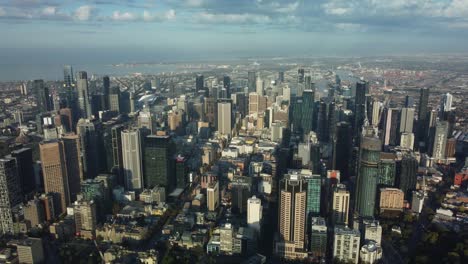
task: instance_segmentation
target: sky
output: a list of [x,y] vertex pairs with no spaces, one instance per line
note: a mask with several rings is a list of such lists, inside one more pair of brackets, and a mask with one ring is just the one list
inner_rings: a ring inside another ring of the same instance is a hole
[[0,0],[0,63],[48,62],[59,63],[70,61],[81,63],[88,61],[107,61],[111,62],[216,59],[247,57],[302,56],[339,56],[398,55],[436,53],[468,53],[468,0],[9,0]]

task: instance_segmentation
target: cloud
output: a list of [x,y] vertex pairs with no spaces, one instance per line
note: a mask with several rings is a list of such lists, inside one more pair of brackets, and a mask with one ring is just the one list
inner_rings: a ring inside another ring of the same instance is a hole
[[195,15],[195,21],[201,23],[213,23],[236,24],[248,24],[246,23],[254,24],[258,24],[269,23],[270,19],[268,16],[252,14],[216,14],[204,12]]
[[84,5],[86,6],[82,6],[78,7],[74,13],[74,17],[76,20],[83,21],[89,21],[95,9],[95,7],[88,5]]

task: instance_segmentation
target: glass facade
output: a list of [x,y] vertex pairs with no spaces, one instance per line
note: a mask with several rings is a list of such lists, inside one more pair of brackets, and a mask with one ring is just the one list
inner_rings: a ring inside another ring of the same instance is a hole
[[307,215],[318,216],[320,213],[320,208],[321,186],[321,179],[320,175],[313,175],[311,176],[306,176],[305,179],[307,183],[308,188],[307,189]]
[[394,186],[395,182],[396,169],[396,165],[395,160],[387,159],[381,159],[379,163],[379,173],[378,184],[382,186]]
[[175,148],[170,137],[168,136],[158,136],[150,135],[145,138],[144,161],[144,174],[145,188],[152,188],[159,185],[160,186],[166,187],[166,193],[170,193],[175,186],[176,181],[174,175],[175,168],[174,167],[174,152]]

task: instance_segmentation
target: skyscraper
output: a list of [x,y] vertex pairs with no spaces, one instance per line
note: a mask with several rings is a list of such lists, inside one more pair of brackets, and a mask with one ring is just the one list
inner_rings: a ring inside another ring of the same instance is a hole
[[18,181],[18,177],[16,160],[13,158],[4,158],[0,160],[0,235],[10,234],[14,234],[13,217],[13,208],[21,204],[22,200],[22,196],[20,186]]
[[39,144],[40,152],[41,162],[44,179],[44,187],[46,193],[52,193],[54,198],[55,212],[60,213],[65,213],[67,206],[71,204],[70,198],[70,194],[66,164],[66,160],[65,149],[63,141],[56,140],[54,141],[43,142]]
[[366,113],[365,114],[366,94],[368,93],[369,87],[369,83],[364,81],[360,81],[356,83],[355,105],[354,114],[354,137],[356,142],[358,142],[360,138],[362,127],[364,125],[364,121]]
[[383,186],[387,186],[391,187],[395,185],[396,171],[396,165],[395,161],[394,156],[393,154],[381,153],[380,162],[379,160],[378,166],[379,172],[378,181],[378,185]]
[[290,174],[286,174],[280,182],[279,209],[278,215],[279,219],[278,231],[280,236],[279,240],[275,244],[275,253],[279,256],[289,259],[304,258],[307,254],[305,251],[305,231],[306,219],[307,197],[307,183],[302,176],[296,172],[292,171]]
[[143,187],[143,175],[142,158],[143,158],[141,149],[142,145],[141,135],[139,129],[131,129],[129,130],[125,130],[121,132],[122,146],[122,155],[123,167],[125,186],[127,190],[141,190]]
[[320,108],[318,116],[318,134],[320,142],[331,142],[334,136],[335,126],[335,105],[334,101],[329,98],[323,98],[320,102]]
[[66,88],[70,88],[74,87],[74,82],[73,69],[71,65],[65,65],[64,68],[64,87]]
[[212,182],[208,185],[207,190],[207,209],[210,211],[214,211],[218,208],[219,204],[220,196],[219,187],[219,183],[217,180],[216,182]]
[[174,157],[175,146],[170,136],[162,136],[150,135],[145,138],[144,161],[145,188],[152,188],[156,186],[160,186],[165,187],[168,194],[175,188],[176,182],[174,171],[175,170]]
[[69,189],[70,196],[71,202],[75,201],[80,190],[80,184],[84,179],[83,171],[82,167],[80,145],[80,138],[76,135],[71,134],[69,135],[64,135],[62,138],[66,159],[66,165],[68,181]]
[[327,232],[327,227],[325,219],[321,217],[313,217],[310,222],[311,228],[309,243],[311,252],[314,258],[319,258],[321,259],[326,257],[328,235]]
[[227,98],[231,98],[231,78],[228,76],[224,76],[223,79],[223,86],[226,90],[226,91]]
[[352,138],[352,132],[350,124],[346,122],[341,122],[336,125],[336,139],[334,151],[334,156],[335,160],[334,165],[335,165],[333,169],[339,170],[341,174],[342,181],[346,181],[350,176],[350,162],[351,158]]
[[313,122],[315,98],[315,94],[313,90],[306,90],[303,92],[302,101],[302,111],[301,115],[302,119],[301,121],[304,134],[308,134],[313,128]]
[[260,231],[261,222],[262,218],[262,209],[261,200],[255,196],[253,196],[247,200],[247,224],[258,232]]
[[443,159],[445,158],[447,138],[448,126],[448,122],[446,121],[439,121],[441,122],[437,122],[436,126],[435,131],[432,150],[432,157],[437,160],[438,159]]
[[52,104],[49,93],[49,90],[45,85],[43,80],[34,80],[33,83],[33,89],[37,104],[38,107],[40,112],[44,112],[51,111],[52,109]]
[[232,132],[232,105],[231,100],[222,100],[218,101],[218,108],[217,114],[218,112],[217,123],[217,129],[220,134],[230,137]]
[[87,73],[84,71],[80,71],[78,74],[77,82],[78,100],[80,115],[83,118],[91,118],[92,114],[92,109],[91,109],[89,92],[88,85]]
[[314,175],[306,175],[305,174],[304,179],[307,183],[307,216],[319,216],[320,214],[321,191],[321,176],[316,174],[312,174]]
[[108,97],[109,106],[108,110],[113,111],[117,112],[115,113],[120,113],[121,109],[120,104],[120,91],[119,87],[114,87],[110,90],[109,99]]
[[305,70],[303,68],[299,68],[298,71],[298,83],[303,83],[304,81],[305,74]]
[[418,113],[418,142],[424,142],[427,135],[428,121],[428,108],[429,92],[430,92],[428,88],[421,88],[420,91],[420,95]]
[[334,187],[333,191],[332,200],[332,220],[334,225],[348,225],[349,221],[349,212],[350,194],[345,185],[339,184]]
[[356,186],[356,190],[355,209],[359,216],[364,217],[373,217],[374,215],[375,204],[377,188],[377,184],[379,172],[378,165],[380,158],[381,142],[372,129],[366,129],[362,135],[359,159],[359,163],[360,163]]
[[103,79],[103,91],[102,89],[103,97],[103,109],[105,110],[109,110],[110,105],[109,101],[110,89],[110,80],[109,76],[104,76]]
[[334,234],[333,257],[338,259],[347,263],[353,263],[357,264],[359,260],[360,238],[360,232],[357,230],[350,229],[346,227],[335,227]]
[[384,143],[385,146],[397,146],[399,142],[398,141],[398,133],[399,115],[400,109],[396,108],[387,108],[385,113],[384,124],[384,129],[383,133]]
[[197,92],[203,90],[204,90],[204,76],[202,75],[197,75],[196,78],[196,90]]
[[410,152],[407,153],[404,153],[399,164],[400,168],[399,171],[400,171],[398,179],[398,184],[399,188],[403,191],[405,195],[405,199],[410,200],[411,192],[416,189],[418,162],[415,156]]
[[250,93],[252,92],[256,92],[256,72],[254,71],[249,71],[248,74],[248,92]]
[[16,160],[18,171],[18,181],[20,185],[21,191],[24,196],[34,191],[36,187],[36,184],[34,176],[33,164],[33,160],[32,149],[28,148],[20,148],[22,149],[15,150],[11,152],[11,156]]
[[95,123],[94,123],[88,119],[80,119],[77,124],[77,133],[80,138],[80,143],[82,158],[82,165],[85,178],[89,179],[96,177],[99,172],[100,172],[101,160],[102,157],[99,154],[100,149],[99,147],[102,142],[100,140],[99,133],[102,132],[98,129],[96,129]]
[[401,133],[411,133],[413,132],[414,112],[415,111],[414,108],[402,108],[401,111],[400,117],[400,121],[399,132],[401,136]]

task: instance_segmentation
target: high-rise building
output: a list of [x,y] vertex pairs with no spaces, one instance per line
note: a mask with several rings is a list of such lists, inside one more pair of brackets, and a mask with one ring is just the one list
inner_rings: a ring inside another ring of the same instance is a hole
[[279,73],[278,71],[278,81],[281,83],[285,82],[284,81],[284,71],[280,71]]
[[382,108],[382,103],[376,100],[373,100],[372,103],[372,110],[370,120],[371,125],[376,127],[379,126]]
[[313,130],[313,122],[315,98],[315,94],[313,90],[306,90],[303,92],[302,101],[302,113],[301,115],[302,119],[301,121],[304,135],[305,134],[309,134],[309,132]]
[[186,186],[188,182],[187,179],[188,170],[187,169],[187,163],[186,165],[187,159],[184,157],[180,155],[176,157],[175,162],[175,169],[176,187],[178,188],[185,189]]
[[166,188],[166,193],[170,193],[175,188],[176,184],[175,174],[174,173],[175,159],[174,155],[175,147],[173,142],[170,136],[164,136],[150,135],[145,138],[144,161],[145,188],[152,188],[156,186],[162,186]]
[[262,207],[261,200],[255,196],[253,196],[247,200],[247,222],[248,226],[254,229],[258,232],[260,231],[262,216]]
[[138,128],[144,128],[148,129],[151,134],[153,130],[152,117],[151,113],[148,108],[144,108],[143,110],[139,112],[138,119]]
[[328,236],[327,231],[327,227],[325,219],[321,217],[313,217],[310,222],[311,228],[309,243],[310,247],[310,251],[314,258],[323,259],[326,257],[327,247],[327,238]]
[[219,188],[219,183],[217,180],[216,182],[212,182],[208,185],[207,190],[207,209],[210,211],[215,211],[219,206],[220,195]]
[[439,121],[441,122],[437,122],[436,126],[435,131],[432,150],[432,157],[436,160],[441,159],[445,159],[446,155],[447,134],[448,130],[448,122],[446,121]]
[[30,223],[31,227],[35,227],[38,225],[43,223],[46,219],[45,220],[44,206],[41,200],[35,198],[31,200],[23,207],[24,211],[24,219]]
[[424,142],[426,137],[427,137],[428,121],[428,107],[429,93],[429,89],[427,88],[421,88],[420,91],[420,95],[418,111],[418,137],[417,135],[418,142]]
[[230,137],[232,132],[232,104],[231,100],[219,100],[218,103],[217,111],[218,115],[217,120],[217,129],[220,134],[225,135]]
[[357,264],[359,260],[360,238],[360,232],[357,230],[350,229],[346,227],[335,227],[334,232],[333,257],[341,261],[344,261],[348,263],[353,263]]
[[360,138],[362,127],[364,124],[365,117],[366,94],[368,93],[369,87],[369,83],[364,81],[360,81],[356,83],[355,105],[354,112],[354,137],[356,142],[358,142]]
[[124,185],[123,176],[123,162],[122,143],[121,134],[124,129],[124,125],[116,125],[111,128],[111,139],[112,161],[112,171],[117,175],[117,179],[118,183]]
[[307,216],[319,216],[320,214],[321,190],[321,176],[316,174],[312,174],[310,171],[310,175],[304,175],[304,178],[307,183]]
[[414,144],[415,138],[413,133],[409,133],[405,132],[400,134],[400,147],[410,150],[411,150],[414,148]]
[[404,153],[399,164],[399,178],[397,176],[399,189],[401,189],[405,195],[405,199],[409,200],[411,196],[412,191],[416,189],[417,176],[418,166],[418,162],[414,154],[410,153]]
[[33,162],[32,149],[28,148],[20,148],[22,149],[15,150],[11,152],[11,156],[15,159],[18,169],[18,179],[20,186],[22,194],[24,195],[28,194],[32,192],[36,189],[36,184],[34,176]]
[[87,119],[80,119],[77,124],[77,133],[80,138],[80,144],[82,156],[82,163],[84,175],[87,179],[93,178],[99,174],[100,170],[101,162],[101,158],[104,158],[100,155],[100,145],[102,142],[99,137],[100,130],[96,127],[95,123]]
[[84,71],[80,71],[78,74],[77,83],[78,99],[78,103],[80,112],[80,116],[83,118],[91,118],[92,116],[92,111],[90,103],[90,98],[88,84],[87,73]]
[[371,241],[369,241],[363,245],[360,251],[360,257],[361,263],[367,263],[372,264],[379,263],[379,261],[382,257],[382,247],[378,243]]
[[254,71],[249,71],[248,74],[248,92],[250,93],[252,92],[256,92],[256,72]]
[[129,129],[121,132],[122,147],[123,175],[124,173],[125,186],[127,190],[139,190],[143,189],[143,167],[142,162],[143,158],[141,146],[142,148],[141,131],[137,129]]
[[110,90],[109,99],[108,97],[109,106],[108,110],[113,111],[117,113],[120,113],[121,109],[120,105],[121,101],[120,95],[120,91],[119,87],[114,87]]
[[197,93],[198,92],[204,90],[204,76],[199,74],[200,75],[196,75],[195,84]]
[[103,91],[102,89],[103,97],[103,109],[105,110],[109,110],[110,105],[109,101],[110,89],[110,80],[109,76],[104,76],[103,79]]
[[36,98],[38,107],[40,112],[44,112],[51,111],[52,109],[52,104],[49,93],[49,89],[46,87],[43,80],[34,80],[33,83],[33,88],[34,94]]
[[366,242],[373,241],[379,244],[381,244],[382,234],[382,227],[377,220],[363,220],[362,227],[361,229],[363,234],[363,241]]
[[359,171],[357,179],[356,188],[355,211],[362,217],[373,217],[374,215],[378,177],[379,173],[378,165],[380,158],[381,142],[379,138],[375,135],[373,130],[366,130],[363,136],[362,135],[359,159]]
[[248,199],[251,195],[251,182],[247,180],[244,176],[244,178],[239,179],[231,183],[231,197],[232,195],[231,204],[232,212],[240,214],[245,214],[247,211],[247,201]]
[[73,69],[71,65],[65,65],[64,68],[64,86],[65,88],[69,88],[74,87],[74,82]]
[[80,184],[84,179],[82,164],[81,160],[80,142],[80,138],[76,135],[64,135],[62,138],[66,159],[66,165],[69,189],[70,196],[71,202],[75,201],[80,190]]
[[303,83],[304,81],[305,74],[305,70],[303,68],[299,68],[298,71],[298,83]]
[[91,238],[94,237],[97,224],[97,213],[96,204],[93,200],[87,201],[89,200],[79,200],[74,203],[74,212],[75,226],[76,232],[82,236]]
[[453,96],[449,93],[447,93],[443,95],[440,106],[440,112],[444,113],[446,112],[450,112],[452,110],[452,106]]
[[333,169],[340,171],[342,179],[342,181],[346,181],[350,176],[350,166],[349,161],[351,160],[352,138],[352,132],[350,124],[346,122],[341,122],[336,125],[336,141],[334,145],[334,151],[333,155],[334,159],[334,164]]
[[413,132],[414,112],[415,112],[414,108],[402,108],[401,111],[400,118],[399,133],[411,133]]
[[289,259],[303,258],[307,255],[305,251],[306,218],[307,198],[307,184],[302,175],[292,170],[289,174],[286,174],[280,182],[279,209],[278,215],[279,219],[278,231],[280,236],[279,240],[275,244],[275,253],[279,256]]
[[41,238],[28,237],[28,238],[22,240],[18,242],[16,246],[17,250],[18,259],[19,263],[30,264],[40,263],[44,263],[45,259],[43,246]]
[[398,133],[399,115],[400,109],[396,108],[388,108],[386,109],[385,110],[384,121],[383,142],[385,146],[397,146],[398,144]]
[[225,90],[226,88],[226,98],[231,98],[231,78],[227,75],[223,77],[223,86]]
[[70,193],[66,163],[65,147],[63,141],[56,140],[54,141],[43,142],[39,144],[41,161],[44,180],[44,188],[46,193],[51,193],[54,198],[54,203],[55,207],[54,210],[57,214],[66,212],[66,207],[71,204]]
[[350,194],[345,185],[339,184],[334,187],[333,191],[332,200],[332,220],[335,225],[348,225],[349,221],[349,212]]
[[21,188],[18,180],[18,176],[16,160],[13,158],[2,158],[0,161],[0,235],[10,234],[14,234],[13,215],[13,208],[21,204],[22,200]]
[[394,155],[385,153],[382,153],[378,165],[379,174],[378,179],[378,185],[383,186],[387,186],[391,187],[395,185],[396,171],[396,164]]
[[320,102],[320,106],[318,116],[318,122],[317,126],[318,134],[320,142],[329,142],[333,140],[335,129],[335,105],[334,101],[329,98],[323,98]]
[[261,96],[265,95],[264,94],[265,86],[264,88],[265,84],[264,80],[262,80],[259,76],[256,81],[256,93]]

